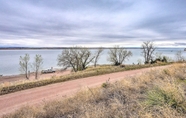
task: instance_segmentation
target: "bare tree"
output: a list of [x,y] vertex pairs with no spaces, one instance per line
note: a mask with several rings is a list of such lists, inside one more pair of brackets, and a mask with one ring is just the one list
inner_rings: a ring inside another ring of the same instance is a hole
[[86,69],[89,63],[91,63],[95,57],[93,56],[91,52],[88,48],[74,47],[75,48],[66,49],[62,51],[62,54],[58,55],[58,65],[61,66],[68,67],[72,67],[75,72]]
[[58,60],[58,64],[56,65],[63,66],[66,68],[67,67],[73,67],[74,70],[73,64],[74,62],[73,61],[74,59],[72,58],[72,54],[71,50],[73,49],[64,49],[60,55],[59,53],[57,60]]
[[94,63],[94,67],[98,66],[97,65],[97,61],[98,63],[99,57],[100,57],[102,52],[103,52],[103,48],[101,47],[96,51],[95,56]]
[[153,42],[151,41],[145,41],[147,42],[143,42],[142,47],[142,51],[143,49],[142,53],[145,60],[145,64],[150,63],[153,59],[153,55],[156,48],[155,47]]
[[83,70],[87,68],[88,64],[92,62],[95,57],[90,50],[86,48],[83,48],[79,50],[80,54],[79,52],[80,56],[80,62],[81,60],[80,66],[80,70]]
[[20,67],[20,71],[24,73],[27,80],[28,78],[29,80],[29,74],[28,76],[29,69],[29,65],[30,67],[29,62],[30,58],[29,54],[25,54],[25,56],[24,57],[20,56],[20,60],[19,63]]
[[109,55],[108,60],[109,61],[113,63],[115,64],[113,65],[117,65],[115,66],[120,65],[125,61],[125,60],[132,56],[132,52],[127,50],[128,49],[122,48],[118,47],[120,46],[115,46],[114,48],[109,50],[108,55]]
[[43,63],[43,59],[41,55],[36,55],[34,59],[34,61],[32,65],[33,65],[33,67],[35,74],[35,79],[38,79],[38,75],[40,70]]
[[176,61],[184,61],[184,57],[181,50],[177,52],[176,51],[175,58],[176,56]]

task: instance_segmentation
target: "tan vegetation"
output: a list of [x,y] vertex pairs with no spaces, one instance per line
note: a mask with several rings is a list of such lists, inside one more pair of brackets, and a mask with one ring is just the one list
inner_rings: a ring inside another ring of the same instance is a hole
[[6,94],[14,92],[19,91],[36,87],[44,86],[50,84],[62,82],[76,79],[93,76],[105,74],[111,73],[124,71],[137,69],[144,68],[152,67],[156,66],[160,66],[170,64],[172,63],[156,63],[158,64],[144,65],[127,65],[123,67],[124,66],[112,66],[108,65],[102,66],[97,66],[96,68],[92,67],[90,67],[85,70],[72,73],[68,75],[60,76],[61,77],[54,76],[51,78],[44,79],[40,80],[29,80],[25,81],[15,82],[0,84],[0,95]]
[[173,64],[170,68],[161,70],[153,70],[148,73],[144,73],[141,75],[123,79],[122,81],[118,81],[114,83],[111,83],[108,81],[101,86],[96,88],[87,88],[81,91],[75,95],[69,98],[65,98],[45,103],[45,105],[39,107],[33,106],[26,106],[19,110],[14,113],[4,116],[4,118],[23,118],[27,117],[32,118],[60,118],[58,117],[67,118],[123,118],[127,117],[136,118],[175,118],[173,117],[186,118],[186,98],[185,94],[186,88],[186,63],[181,63],[179,64]]

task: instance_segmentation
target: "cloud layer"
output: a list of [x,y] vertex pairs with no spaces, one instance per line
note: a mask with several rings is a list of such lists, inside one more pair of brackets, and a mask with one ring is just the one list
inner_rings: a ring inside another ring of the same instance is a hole
[[185,13],[186,9],[186,0],[150,0],[152,1],[146,0],[141,1],[139,0],[38,0],[0,0],[0,46],[49,46],[74,46],[78,45],[85,46],[111,46],[115,45],[128,46],[140,46],[143,41],[151,40],[154,41],[161,46],[186,46],[186,17]]

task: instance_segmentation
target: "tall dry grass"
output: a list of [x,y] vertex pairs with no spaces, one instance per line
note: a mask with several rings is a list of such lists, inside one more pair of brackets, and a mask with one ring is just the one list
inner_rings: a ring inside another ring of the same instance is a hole
[[176,118],[174,117],[185,118],[186,116],[186,98],[185,94],[186,88],[186,83],[184,78],[186,78],[185,72],[186,70],[186,64],[173,64],[170,68],[158,70],[151,70],[151,72],[141,74],[140,76],[135,76],[118,81],[114,83],[107,82],[100,86],[96,88],[85,88],[72,97],[55,100],[56,101],[47,102],[42,106],[38,108],[33,106],[25,107],[19,110],[14,113],[4,116],[4,118],[51,118]]

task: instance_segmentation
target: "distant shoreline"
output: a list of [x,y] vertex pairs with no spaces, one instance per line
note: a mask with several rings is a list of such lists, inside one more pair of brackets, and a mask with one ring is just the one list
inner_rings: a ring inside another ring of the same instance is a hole
[[[51,49],[64,49],[77,48],[77,49],[84,48],[93,49],[97,49],[101,47],[1,47],[0,46],[0,50],[38,50],[39,49],[40,50],[49,49],[53,50]],[[124,47],[122,48],[131,49],[141,49],[141,47]],[[113,47],[102,47],[104,49],[113,49]]]
[[[0,50],[44,50],[51,49],[49,50],[62,49],[66,49],[75,48],[79,49],[82,48],[95,49],[99,49],[100,47],[0,47]],[[132,49],[141,49],[141,47],[121,47],[119,48]],[[174,47],[160,47],[157,49],[169,49]],[[102,47],[104,49],[112,49],[115,47]],[[179,48],[184,49],[186,48],[181,48],[181,47]],[[175,48],[177,48],[176,46]]]

